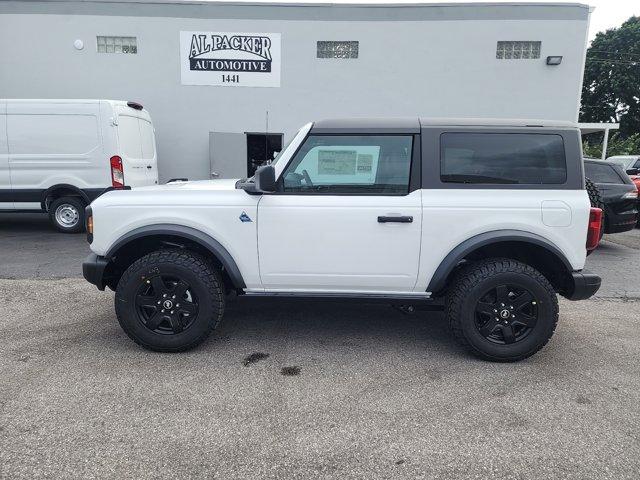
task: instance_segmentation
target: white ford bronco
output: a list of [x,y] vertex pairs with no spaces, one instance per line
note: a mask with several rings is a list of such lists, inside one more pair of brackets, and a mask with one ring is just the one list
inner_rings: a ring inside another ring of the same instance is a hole
[[324,120],[304,126],[270,166],[262,166],[251,179],[180,182],[106,193],[94,201],[86,211],[88,237],[92,252],[82,266],[85,278],[102,290],[107,286],[115,291],[115,310],[121,326],[134,341],[151,350],[182,351],[198,345],[221,322],[226,295],[360,299],[364,301],[381,301],[411,309],[421,305],[429,309],[442,308],[458,341],[479,357],[496,361],[515,361],[531,356],[549,342],[558,321],[557,293],[574,301],[591,297],[600,287],[600,277],[583,271],[586,255],[599,241],[601,211],[591,208],[585,186],[580,135],[577,125],[559,122],[486,120],[445,120],[412,118]]

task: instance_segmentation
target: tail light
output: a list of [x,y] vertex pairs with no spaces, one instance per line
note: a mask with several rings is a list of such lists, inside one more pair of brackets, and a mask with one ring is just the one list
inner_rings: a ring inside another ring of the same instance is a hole
[[91,244],[93,240],[93,225],[94,227],[93,220],[92,209],[90,205],[85,208],[85,217],[86,225],[85,225],[87,236],[87,241]]
[[600,235],[602,220],[602,210],[598,208],[591,208],[590,212],[587,235],[586,243],[586,247],[587,251],[594,250],[598,245],[600,239]]
[[112,156],[110,159],[112,186],[115,188],[124,188],[124,175],[122,161],[121,157],[117,156]]

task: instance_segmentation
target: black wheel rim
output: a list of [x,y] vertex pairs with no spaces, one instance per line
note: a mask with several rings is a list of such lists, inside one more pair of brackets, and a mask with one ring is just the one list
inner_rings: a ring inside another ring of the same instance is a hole
[[148,329],[159,334],[170,335],[179,334],[193,325],[198,313],[198,301],[189,283],[180,278],[164,275],[146,278],[137,291],[135,299],[135,308],[139,321]]
[[491,342],[499,344],[513,344],[521,341],[529,335],[535,327],[538,320],[538,312],[539,302],[531,291],[521,286],[506,284],[494,287],[487,291],[476,304],[475,315],[475,325],[481,335]]

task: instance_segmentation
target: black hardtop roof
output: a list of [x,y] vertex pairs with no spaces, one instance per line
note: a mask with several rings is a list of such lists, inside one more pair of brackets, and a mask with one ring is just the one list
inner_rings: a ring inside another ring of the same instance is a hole
[[358,117],[327,119],[314,122],[312,128],[312,133],[410,133],[419,133],[421,127],[438,126],[450,127],[457,126],[502,127],[572,128],[577,128],[577,124],[572,122],[534,119],[507,119],[485,118],[433,118],[417,117]]

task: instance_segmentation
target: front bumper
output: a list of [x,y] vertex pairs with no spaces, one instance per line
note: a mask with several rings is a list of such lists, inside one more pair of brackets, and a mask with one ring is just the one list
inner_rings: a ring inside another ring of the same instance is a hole
[[108,260],[93,253],[91,253],[86,258],[82,265],[83,275],[87,281],[97,286],[99,290],[105,290],[104,272],[108,264]]
[[582,300],[587,299],[594,295],[599,289],[601,285],[601,279],[598,275],[583,271],[571,272],[572,280],[570,283],[569,289],[565,297],[570,300]]

